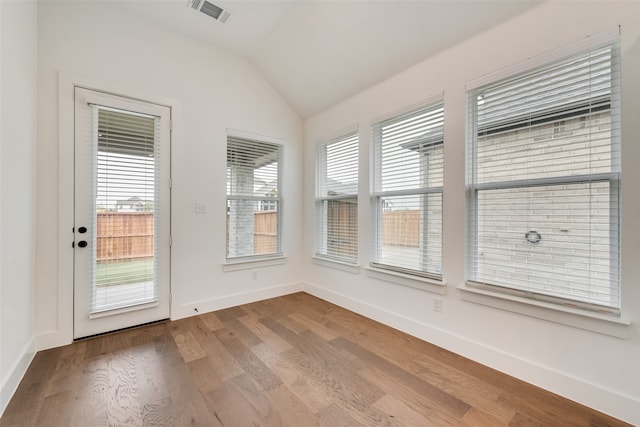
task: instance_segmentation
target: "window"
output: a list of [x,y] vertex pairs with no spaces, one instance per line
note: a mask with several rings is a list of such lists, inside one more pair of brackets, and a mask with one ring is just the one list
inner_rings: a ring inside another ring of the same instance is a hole
[[282,161],[283,147],[277,144],[229,136],[227,142],[227,242],[226,247],[227,259],[236,259],[242,257],[282,256],[281,241],[281,177],[280,166]]
[[[94,188],[91,195],[86,196],[92,206],[93,221],[84,222],[95,231],[95,247],[92,260],[93,280],[87,280],[90,298],[89,314],[158,301],[160,293],[158,276],[159,272],[158,255],[161,250],[158,234],[158,226],[162,223],[158,184],[162,154],[160,147],[160,117],[97,105],[91,105],[93,116],[93,145]],[[146,206],[146,213],[141,213]]]
[[316,255],[322,257],[329,258],[353,264],[357,263],[358,201],[358,146],[359,140],[356,132],[318,145],[316,149]]
[[607,44],[539,67],[534,70],[469,90],[469,117],[467,185],[470,211],[467,275],[471,285],[514,295],[604,312],[619,313],[620,301],[619,227],[620,129],[619,94],[619,49],[617,44]]
[[372,127],[373,149],[373,168],[372,172],[373,186],[372,202],[374,241],[372,266],[441,280],[442,240],[443,153],[444,127],[444,107],[441,102],[376,124]]

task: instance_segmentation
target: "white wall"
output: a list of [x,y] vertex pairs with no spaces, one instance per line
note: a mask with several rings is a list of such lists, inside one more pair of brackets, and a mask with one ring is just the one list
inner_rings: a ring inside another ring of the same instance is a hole
[[[305,125],[305,193],[304,210],[306,291],[403,330],[458,353],[632,423],[640,425],[640,327],[640,289],[637,284],[640,273],[640,244],[636,237],[640,235],[640,196],[636,183],[640,182],[640,78],[640,4],[632,2],[548,2],[417,65],[307,121]],[[627,327],[618,327],[628,336],[624,339],[464,301],[457,287],[464,285],[465,219],[465,82],[614,27],[622,25],[622,96],[623,142],[622,237],[623,315],[633,323]],[[359,258],[361,267],[368,266],[370,239],[368,195],[369,187],[369,127],[372,120],[443,93],[445,103],[445,155],[443,269],[447,292],[444,296],[376,279],[366,270],[347,272],[312,262],[313,246],[314,145],[325,136],[349,126],[359,125],[361,144]],[[443,313],[432,311],[434,297],[443,297]]]
[[2,210],[0,222],[0,414],[3,412],[35,352],[34,300],[35,284],[34,273],[35,251],[35,167],[37,94],[36,76],[37,72],[37,10],[35,2],[21,2],[1,1],[0,5],[1,53],[0,114],[1,118],[0,153],[1,188],[0,203]]
[[[179,104],[180,115],[176,120],[172,151],[172,304],[171,315],[173,319],[207,311],[300,289],[301,269],[301,229],[302,121],[298,116],[247,61],[124,13],[102,2],[67,2],[45,1],[38,5],[38,127],[40,135],[38,143],[37,284],[37,328],[39,349],[69,343],[72,330],[72,300],[69,270],[71,266],[71,226],[58,230],[58,224],[72,219],[59,217],[59,212],[66,216],[69,206],[61,206],[59,201],[70,199],[64,191],[71,191],[67,170],[59,170],[58,155],[71,156],[69,152],[60,152],[59,132],[58,113],[58,83],[59,73],[103,83],[105,87],[174,100]],[[283,198],[284,202],[284,249],[288,257],[285,264],[224,273],[222,266],[225,259],[225,200],[226,128],[235,129],[281,139],[285,145]],[[194,214],[194,203],[206,204],[206,214]]]

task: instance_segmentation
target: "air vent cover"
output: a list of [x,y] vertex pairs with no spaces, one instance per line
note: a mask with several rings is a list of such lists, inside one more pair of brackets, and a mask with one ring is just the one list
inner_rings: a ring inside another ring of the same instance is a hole
[[197,10],[223,23],[227,21],[230,16],[230,12],[229,12],[214,4],[205,0],[188,0],[187,7]]

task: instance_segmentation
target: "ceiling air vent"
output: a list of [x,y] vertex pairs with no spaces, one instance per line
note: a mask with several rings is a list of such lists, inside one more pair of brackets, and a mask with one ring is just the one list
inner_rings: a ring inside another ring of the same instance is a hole
[[227,11],[216,5],[205,0],[188,0],[187,7],[197,10],[223,23],[227,21],[230,16],[230,12]]

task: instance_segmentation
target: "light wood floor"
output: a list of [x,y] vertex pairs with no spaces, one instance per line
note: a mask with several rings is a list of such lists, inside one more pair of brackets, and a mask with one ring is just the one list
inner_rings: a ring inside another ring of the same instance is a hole
[[2,426],[243,426],[532,426],[621,426],[626,424],[338,307],[303,293],[299,293],[176,321],[157,324],[77,342],[71,345],[38,353],[0,422]]

